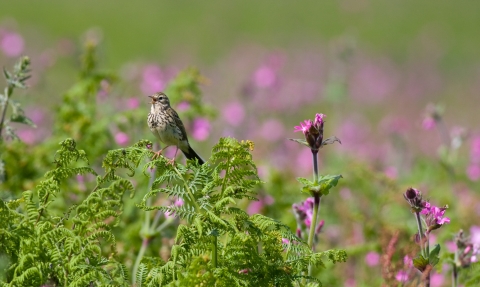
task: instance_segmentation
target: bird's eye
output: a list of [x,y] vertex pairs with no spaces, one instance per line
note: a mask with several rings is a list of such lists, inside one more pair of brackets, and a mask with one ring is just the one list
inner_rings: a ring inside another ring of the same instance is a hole
[[160,99],[158,100],[163,100],[165,98],[162,96],[158,98]]

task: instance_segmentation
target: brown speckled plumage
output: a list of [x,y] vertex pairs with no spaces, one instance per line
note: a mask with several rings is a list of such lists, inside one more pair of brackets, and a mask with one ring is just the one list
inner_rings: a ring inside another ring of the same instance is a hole
[[200,164],[204,163],[203,159],[193,150],[189,144],[185,128],[177,113],[170,105],[168,97],[164,93],[160,92],[149,97],[152,98],[152,104],[150,112],[147,119],[148,125],[153,134],[165,145],[156,155],[158,156],[166,147],[174,145],[183,152],[188,159],[197,158]]

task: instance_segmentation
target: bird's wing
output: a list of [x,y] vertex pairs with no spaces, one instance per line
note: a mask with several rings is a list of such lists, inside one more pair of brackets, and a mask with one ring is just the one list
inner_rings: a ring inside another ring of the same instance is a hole
[[175,110],[171,109],[172,113],[171,113],[177,127],[179,131],[179,134],[181,134],[180,140],[183,141],[185,140],[188,141],[187,134],[183,123]]

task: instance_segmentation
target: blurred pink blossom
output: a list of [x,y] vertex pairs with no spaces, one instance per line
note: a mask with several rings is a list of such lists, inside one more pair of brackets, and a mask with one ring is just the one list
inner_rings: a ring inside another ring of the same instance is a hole
[[179,103],[176,108],[177,111],[183,111],[187,110],[190,106],[190,103],[186,101],[183,101]]
[[203,118],[197,118],[193,121],[192,134],[193,138],[197,140],[198,141],[203,141],[207,139],[210,133],[211,128],[211,124],[210,123],[207,119]]
[[239,102],[235,101],[226,105],[222,110],[222,114],[224,118],[227,123],[233,126],[238,126],[243,122],[245,115],[245,111],[243,105]]
[[130,109],[135,109],[139,107],[140,103],[139,99],[136,97],[132,97],[127,100],[127,108]]
[[37,126],[41,125],[45,119],[45,112],[41,107],[37,106],[35,107],[29,107],[25,109],[25,113],[27,117],[31,119]]
[[17,136],[19,137],[21,141],[29,145],[35,144],[39,139],[38,138],[36,131],[32,128],[23,128],[21,129],[16,131]]
[[388,66],[382,66],[369,62],[367,62],[360,66],[355,73],[352,80],[350,91],[353,97],[363,101],[375,102],[383,99],[388,96],[393,94],[398,82],[397,75],[392,67]]
[[452,253],[456,251],[457,250],[457,246],[455,242],[456,241],[447,241],[445,244],[445,246],[448,251],[448,252]]
[[142,91],[145,95],[150,95],[157,92],[162,91],[165,87],[165,78],[161,69],[157,65],[151,64],[144,67],[142,75],[142,81],[140,87]]
[[413,266],[413,262],[412,258],[408,255],[405,255],[403,261],[404,261],[404,265],[406,268],[410,268]]
[[275,84],[277,77],[276,75],[276,71],[272,68],[266,65],[261,65],[254,73],[253,80],[256,86],[260,88],[271,88]]
[[285,129],[283,125],[279,120],[273,119],[269,119],[262,124],[259,130],[260,136],[267,141],[273,142],[277,142],[278,141],[284,137]]
[[260,213],[263,208],[264,204],[263,202],[259,200],[260,201],[253,201],[248,205],[247,209],[247,213],[250,215],[252,215]]
[[467,168],[466,172],[469,179],[473,181],[476,181],[480,179],[480,168],[479,164],[471,163]]
[[422,122],[422,128],[425,130],[430,130],[434,129],[436,125],[436,121],[431,117],[426,117]]
[[379,264],[380,260],[380,254],[376,252],[370,251],[372,252],[368,252],[365,257],[365,262],[367,265],[371,267],[376,266]]
[[396,167],[393,166],[389,166],[385,168],[384,172],[387,177],[391,179],[397,179],[398,175],[398,172]]
[[20,34],[13,32],[7,32],[1,37],[0,42],[0,48],[6,56],[11,57],[17,57],[21,55],[24,50],[24,42],[23,38]]
[[480,136],[478,135],[474,137],[473,137],[471,141],[470,152],[470,158],[471,162],[476,163],[480,163]]
[[445,280],[445,278],[443,274],[439,273],[432,273],[430,279],[431,287],[437,287],[444,286]]
[[285,244],[289,244],[290,242],[288,239],[284,238],[282,238],[282,243]]
[[129,139],[128,135],[122,132],[117,132],[115,135],[115,140],[118,145],[124,146],[128,144],[129,140]]
[[403,270],[399,270],[401,271],[398,271],[395,277],[397,281],[404,283],[408,281],[409,277],[407,272]]
[[357,284],[354,278],[349,278],[345,281],[344,286],[345,287],[356,287],[357,285]]

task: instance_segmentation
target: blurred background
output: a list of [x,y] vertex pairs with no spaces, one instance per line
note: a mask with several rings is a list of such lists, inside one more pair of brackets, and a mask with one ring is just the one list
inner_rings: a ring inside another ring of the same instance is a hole
[[[311,177],[311,151],[286,138],[301,137],[292,130],[301,121],[314,118],[315,113],[326,113],[325,137],[336,135],[343,142],[320,150],[320,173],[325,174],[342,174],[344,178],[335,191],[327,197],[319,215],[326,222],[319,240],[319,249],[346,248],[350,256],[347,263],[335,266],[317,275],[332,286],[375,286],[394,279],[395,275],[387,274],[380,256],[394,233],[399,230],[402,238],[392,263],[395,271],[406,269],[403,262],[404,255],[414,256],[415,244],[411,241],[416,225],[402,194],[408,186],[417,187],[438,206],[448,204],[452,223],[438,231],[438,243],[451,242],[458,229],[469,230],[479,223],[480,135],[479,122],[480,78],[480,1],[396,1],[360,0],[283,2],[273,1],[128,1],[108,0],[60,1],[0,0],[0,64],[10,68],[21,55],[28,55],[32,62],[32,78],[28,81],[29,89],[14,96],[38,128],[18,126],[17,132],[26,150],[34,150],[48,138],[59,139],[60,135],[69,136],[68,129],[59,134],[55,132],[66,93],[78,79],[85,43],[94,43],[99,69],[111,74],[113,80],[101,80],[98,94],[91,104],[98,104],[93,118],[103,121],[109,134],[91,160],[99,165],[103,151],[132,144],[143,138],[154,140],[144,121],[149,110],[148,95],[161,90],[171,91],[172,102],[186,123],[193,147],[207,159],[211,148],[222,135],[255,141],[254,159],[264,184],[259,190],[259,202],[244,204],[250,213],[263,213],[286,222],[295,230],[296,224],[290,204],[305,200],[294,177]],[[37,158],[34,163],[23,163],[33,171],[16,184],[14,194],[32,188],[49,166]],[[183,70],[201,87],[188,93],[177,92],[171,83]],[[447,286],[450,266],[446,263],[436,269],[437,282],[432,286]],[[80,133],[76,139],[79,148],[89,150]],[[374,278],[366,276],[373,268],[378,276]],[[136,180],[140,188],[145,180],[140,176]],[[62,121],[77,120],[63,116]],[[410,278],[419,278],[413,270]]]

